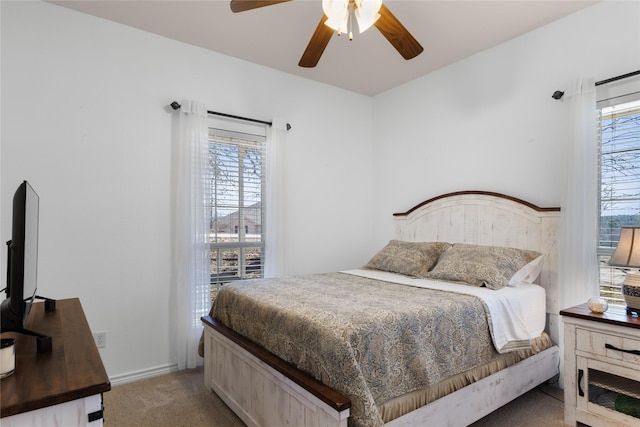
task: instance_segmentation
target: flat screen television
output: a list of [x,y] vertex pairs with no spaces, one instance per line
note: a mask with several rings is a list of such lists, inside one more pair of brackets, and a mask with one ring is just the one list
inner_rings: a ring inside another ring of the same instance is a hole
[[23,181],[15,192],[13,199],[12,224],[11,240],[7,241],[7,275],[6,298],[0,305],[0,327],[2,332],[16,332],[31,335],[38,337],[38,352],[50,351],[51,338],[44,335],[26,329],[25,325],[32,304],[37,295],[38,246],[39,212],[39,196],[27,181]]

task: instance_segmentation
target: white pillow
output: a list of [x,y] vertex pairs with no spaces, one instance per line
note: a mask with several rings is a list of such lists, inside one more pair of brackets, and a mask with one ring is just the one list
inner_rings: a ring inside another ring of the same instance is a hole
[[508,286],[516,286],[521,283],[533,283],[538,277],[541,272],[543,265],[544,257],[545,256],[541,255],[530,262],[523,267],[514,274],[508,282]]

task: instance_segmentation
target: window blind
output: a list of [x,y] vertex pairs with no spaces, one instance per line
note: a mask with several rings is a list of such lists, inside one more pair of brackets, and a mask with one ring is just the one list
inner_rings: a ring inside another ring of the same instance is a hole
[[598,87],[598,115],[600,198],[600,222],[598,255],[600,264],[600,294],[613,303],[624,304],[620,286],[626,274],[622,269],[608,266],[607,262],[618,242],[621,226],[640,226],[640,76],[626,80]]
[[229,281],[263,276],[264,254],[264,226],[265,154],[265,136],[211,128],[209,132],[209,168],[211,184],[211,228],[210,233],[211,255],[211,282],[213,295],[217,290],[218,286]]

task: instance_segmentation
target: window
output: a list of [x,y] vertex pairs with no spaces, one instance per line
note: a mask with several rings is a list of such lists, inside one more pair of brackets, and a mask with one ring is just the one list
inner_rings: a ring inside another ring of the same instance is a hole
[[209,128],[209,157],[212,201],[210,234],[211,250],[211,290],[213,299],[220,285],[235,280],[259,277],[263,277],[264,253],[264,213],[263,204],[265,184],[265,137],[260,135]]
[[634,77],[598,87],[598,125],[599,140],[600,212],[598,254],[600,266],[600,294],[612,304],[625,304],[620,288],[625,276],[624,268],[610,267],[607,263],[618,242],[621,226],[640,226],[640,89],[640,77]]

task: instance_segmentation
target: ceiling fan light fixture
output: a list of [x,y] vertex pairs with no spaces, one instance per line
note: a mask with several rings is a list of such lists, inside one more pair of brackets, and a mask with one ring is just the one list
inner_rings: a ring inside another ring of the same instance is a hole
[[325,21],[325,25],[326,25],[335,31],[339,34],[348,32],[348,14],[344,19],[340,20],[335,20],[330,18]]
[[380,17],[379,12],[382,6],[382,0],[355,0],[355,16],[357,20],[360,33],[362,33],[374,24]]
[[380,19],[380,14],[376,13],[372,16],[367,16],[362,14],[358,8],[355,12],[355,16],[358,23],[359,32],[362,33],[369,28],[376,22],[379,17]]
[[323,0],[322,5],[323,11],[327,18],[325,25],[340,33],[348,31],[349,4],[349,0]]

